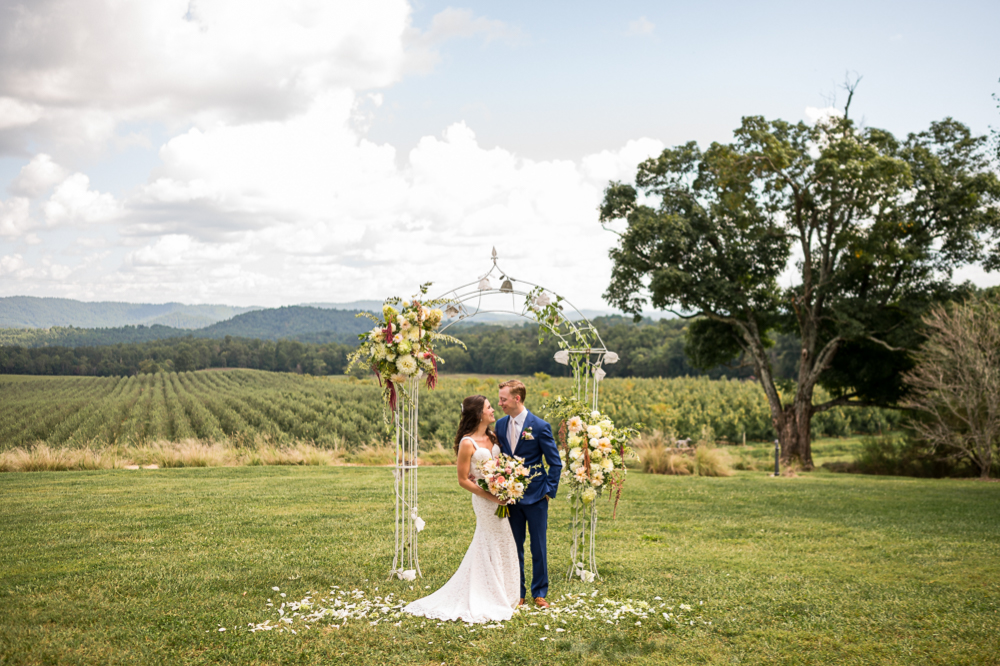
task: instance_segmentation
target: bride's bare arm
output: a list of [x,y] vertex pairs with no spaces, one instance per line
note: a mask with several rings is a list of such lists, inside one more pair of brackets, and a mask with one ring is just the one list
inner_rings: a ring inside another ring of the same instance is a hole
[[474,494],[499,504],[501,503],[497,498],[479,486],[477,482],[470,479],[471,467],[471,460],[476,448],[475,444],[469,439],[465,439],[460,442],[457,463],[457,469],[459,485]]

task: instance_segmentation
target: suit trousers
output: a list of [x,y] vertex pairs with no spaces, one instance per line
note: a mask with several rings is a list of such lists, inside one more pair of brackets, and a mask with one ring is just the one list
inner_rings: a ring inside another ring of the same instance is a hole
[[546,597],[549,584],[547,562],[547,533],[548,501],[544,498],[540,501],[529,505],[517,504],[509,506],[509,521],[516,545],[520,567],[520,596],[525,599],[524,548],[526,532],[530,533],[530,545],[533,563],[531,590],[532,597]]

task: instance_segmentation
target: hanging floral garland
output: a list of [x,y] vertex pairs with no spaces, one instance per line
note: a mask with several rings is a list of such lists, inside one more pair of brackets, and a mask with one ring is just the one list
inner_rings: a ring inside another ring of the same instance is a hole
[[439,306],[447,304],[448,300],[422,300],[431,282],[420,286],[421,293],[408,301],[397,297],[388,298],[383,306],[381,319],[372,313],[364,312],[356,316],[370,318],[376,325],[372,330],[359,334],[360,346],[348,356],[347,373],[356,365],[369,367],[383,389],[383,401],[391,411],[396,411],[400,394],[407,396],[404,387],[410,379],[426,376],[426,384],[430,388],[437,386],[438,366],[444,362],[434,351],[434,345],[440,341],[454,343],[466,348],[463,342],[453,337],[437,332],[443,317],[443,312]]
[[579,498],[585,505],[589,505],[607,491],[609,500],[614,499],[614,519],[627,472],[625,460],[637,457],[630,444],[639,435],[640,423],[635,427],[617,427],[609,417],[601,412],[587,409],[584,403],[557,398],[547,405],[547,416],[561,423],[556,433],[560,447],[560,456],[564,464],[561,479],[569,485],[568,500]]

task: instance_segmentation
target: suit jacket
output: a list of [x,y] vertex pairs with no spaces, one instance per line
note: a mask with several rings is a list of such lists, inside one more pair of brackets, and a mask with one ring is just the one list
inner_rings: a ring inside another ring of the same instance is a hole
[[[519,504],[530,505],[544,500],[545,495],[555,499],[563,464],[549,424],[529,411],[526,417],[520,438],[517,443],[515,452],[512,452],[508,437],[508,428],[509,416],[502,417],[497,423],[495,430],[503,453],[523,458],[525,466],[534,468],[542,474],[532,480]],[[548,462],[549,469],[546,475],[542,462],[543,458]],[[525,434],[530,427],[533,439],[526,439]]]

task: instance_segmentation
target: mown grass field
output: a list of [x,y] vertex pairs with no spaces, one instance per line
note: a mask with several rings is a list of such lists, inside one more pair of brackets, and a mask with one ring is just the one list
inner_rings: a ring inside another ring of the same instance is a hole
[[[246,625],[278,617],[266,604],[276,585],[293,600],[334,587],[413,598],[443,584],[458,565],[474,530],[468,496],[454,481],[454,468],[421,469],[421,514],[428,524],[421,536],[422,579],[417,586],[384,580],[391,558],[391,473],[385,468],[239,467],[228,468],[0,474],[4,532],[0,544],[0,659],[3,664],[531,664],[680,663],[703,664],[991,664],[1000,652],[1000,485],[963,480],[921,480],[818,473],[774,480],[761,472],[718,478],[630,475],[616,522],[602,509],[598,558],[604,578],[596,587],[601,597],[695,604],[708,624],[676,629],[659,622],[574,625],[564,633],[526,616],[500,630],[469,629],[414,619],[372,626],[361,620],[336,629],[319,624],[297,634],[249,633]],[[592,587],[559,578],[567,563],[567,505],[556,499],[550,518],[551,598]]]

